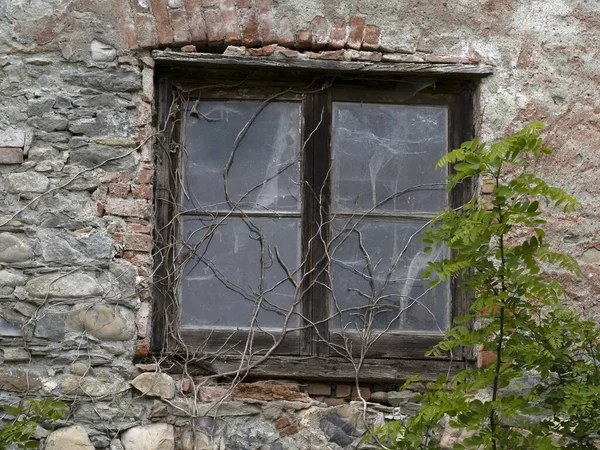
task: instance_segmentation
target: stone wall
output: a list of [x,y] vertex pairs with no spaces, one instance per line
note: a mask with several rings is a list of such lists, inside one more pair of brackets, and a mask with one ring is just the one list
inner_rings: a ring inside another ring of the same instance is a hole
[[[600,268],[598,160],[600,97],[599,80],[600,8],[595,1],[455,0],[327,0],[0,0],[0,363],[0,403],[13,403],[24,397],[59,396],[71,404],[71,414],[55,432],[39,430],[39,437],[47,449],[163,449],[176,448],[276,449],[355,448],[366,428],[357,389],[349,385],[293,383],[243,383],[235,389],[199,378],[155,373],[155,367],[133,363],[148,352],[152,300],[149,278],[151,274],[154,87],[152,49],[167,48],[250,57],[356,60],[366,64],[408,62],[487,64],[495,66],[495,74],[480,83],[477,131],[486,139],[495,139],[535,119],[547,123],[547,143],[557,151],[535,170],[583,202],[576,216],[554,215],[549,223],[551,243],[578,258],[586,275],[579,281],[558,273],[576,307],[598,318],[595,295],[599,292]],[[414,393],[394,393],[395,386],[364,385],[361,392],[370,405],[366,418],[371,426],[414,410]]]

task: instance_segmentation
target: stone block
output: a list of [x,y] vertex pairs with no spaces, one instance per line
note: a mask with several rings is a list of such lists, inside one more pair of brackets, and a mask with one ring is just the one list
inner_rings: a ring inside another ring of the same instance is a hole
[[[371,395],[371,391],[370,388],[366,387],[361,387],[357,390],[356,386],[352,387],[351,399],[354,400],[362,400],[369,401]],[[359,395],[360,392],[360,397]]]
[[175,395],[175,383],[172,377],[163,373],[148,373],[143,373],[136,377],[131,383],[131,385],[143,394],[152,397],[158,397],[164,399],[172,399]]
[[66,313],[60,312],[53,312],[50,310],[45,310],[38,318],[35,324],[34,336],[51,340],[58,341],[64,337],[66,329],[66,320],[67,318]]
[[141,77],[139,73],[133,71],[121,69],[112,69],[100,70],[97,69],[93,70],[83,70],[85,71],[70,70],[61,72],[61,78],[66,83],[86,88],[90,88],[98,91],[115,92],[132,92],[139,91],[141,87]]
[[0,147],[19,147],[21,148],[25,146],[25,133],[22,131],[7,130],[5,131],[0,131]]
[[117,56],[117,52],[115,48],[110,45],[94,39],[90,45],[91,58],[95,61],[102,61],[109,62],[114,60]]
[[76,425],[56,430],[49,435],[46,441],[45,450],[95,450],[84,427]]
[[199,386],[197,391],[201,401],[206,402],[216,402],[229,399],[232,395],[232,391],[231,386]]
[[131,428],[122,433],[121,441],[125,450],[174,450],[175,446],[174,437],[174,426],[164,423],[144,425]]
[[42,381],[40,375],[29,370],[17,368],[4,367],[0,367],[0,389],[3,390],[13,392],[30,392],[39,390],[42,386]]
[[8,347],[3,349],[4,359],[5,362],[28,362],[30,359],[30,355],[28,351],[24,348],[12,348]]
[[25,285],[26,279],[23,273],[15,270],[0,270],[0,286],[7,286],[12,287],[21,286]]
[[80,165],[89,168],[94,167],[101,168],[108,171],[123,171],[132,169],[135,165],[133,154],[134,150],[120,147],[104,146],[93,144],[87,146],[72,150],[70,156],[70,163]]
[[7,233],[0,233],[0,262],[9,263],[15,263],[28,261],[34,257],[34,254],[30,247],[20,238],[14,235]]
[[417,401],[422,396],[418,393],[412,391],[404,390],[402,391],[391,391],[387,393],[388,401],[392,406],[397,407],[402,405],[408,402],[413,402]]
[[0,164],[21,164],[24,158],[23,154],[23,150],[20,148],[4,147],[0,147]]
[[43,275],[29,280],[25,287],[30,296],[36,298],[83,298],[101,295],[103,291],[95,279],[85,273],[77,273]]
[[344,398],[350,396],[350,395],[352,391],[352,387],[349,385],[338,384],[336,387],[335,392],[335,396],[338,398]]
[[47,191],[50,185],[49,179],[45,176],[41,174],[33,172],[24,172],[20,173],[13,173],[8,175],[7,184],[8,192],[15,194],[26,193],[42,193]]
[[308,383],[306,390],[307,393],[312,396],[331,396],[331,385],[326,383]]

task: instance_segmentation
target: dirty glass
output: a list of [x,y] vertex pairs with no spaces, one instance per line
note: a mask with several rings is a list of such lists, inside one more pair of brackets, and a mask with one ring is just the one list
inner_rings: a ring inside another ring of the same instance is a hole
[[[231,201],[244,210],[274,211],[299,211],[299,170],[300,132],[300,102],[271,102],[262,109],[259,101],[200,101],[187,103],[185,153],[183,162],[184,178],[183,210],[197,212],[230,210],[232,206],[227,203],[226,188]],[[226,184],[224,178],[224,170],[230,160],[231,162]],[[245,126],[250,124],[244,132]]]
[[353,221],[337,219],[334,223],[332,231],[336,237],[333,243],[333,286],[334,294],[330,314],[337,314],[332,321],[333,329],[361,329],[368,324],[375,330],[436,332],[446,330],[449,324],[450,292],[449,283],[445,282],[431,289],[428,280],[420,280],[429,260],[444,258],[446,250],[439,248],[429,255],[424,253],[418,241],[424,221],[408,221],[398,222],[376,219]]
[[333,206],[336,211],[364,211],[375,210],[410,212],[435,212],[447,207],[447,196],[444,189],[446,171],[435,169],[435,162],[448,151],[447,108],[442,106],[393,105],[384,104],[333,102]]
[[[284,265],[292,272],[299,266],[299,219],[251,218],[251,222],[241,218],[221,218],[213,219],[186,216],[183,222],[183,255],[186,260],[181,288],[182,294],[182,328],[250,327],[252,316],[258,317],[254,325],[266,328],[281,328],[286,315],[294,303],[294,286],[276,255],[276,248]],[[216,221],[224,220],[212,233],[208,232]],[[295,315],[287,324],[296,325],[298,321]],[[264,277],[261,276],[261,264],[264,270]],[[294,279],[300,278],[296,272]],[[263,245],[261,250],[261,234]]]

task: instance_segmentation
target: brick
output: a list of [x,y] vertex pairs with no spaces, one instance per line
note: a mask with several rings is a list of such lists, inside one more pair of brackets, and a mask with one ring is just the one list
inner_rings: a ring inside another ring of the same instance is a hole
[[216,9],[208,9],[204,11],[206,23],[208,46],[215,46],[219,47],[222,46],[225,38],[225,29],[223,26],[223,19],[220,10]]
[[242,44],[242,37],[240,33],[240,28],[239,26],[237,12],[233,4],[231,7],[227,7],[222,9],[222,13],[223,25],[225,33],[225,45],[238,45]]
[[[371,395],[371,390],[367,387],[360,387],[358,391],[355,385],[352,388],[351,399],[354,400],[360,400],[361,396],[366,402],[370,399]],[[360,391],[360,396],[358,395],[359,393]]]
[[262,46],[273,44],[278,42],[278,36],[275,29],[275,23],[271,5],[271,0],[255,0],[255,8],[258,13],[258,17],[261,33]]
[[153,228],[148,225],[132,223],[127,225],[127,229],[129,232],[136,233],[141,233],[150,234]]
[[198,386],[197,390],[200,400],[204,402],[213,402],[222,401],[230,398],[232,394],[231,386],[227,385],[221,386]]
[[23,162],[23,149],[14,147],[0,147],[0,164],[19,164]]
[[134,251],[149,252],[151,249],[151,236],[144,234],[129,233],[125,235],[125,250]]
[[163,45],[172,44],[174,37],[173,32],[169,20],[169,15],[166,0],[151,0],[151,4],[153,15],[155,19],[158,41],[158,45]]
[[181,51],[184,52],[189,53],[193,53],[197,52],[197,49],[195,45],[193,45],[189,44],[191,45],[186,45],[181,48]]
[[147,252],[142,253],[134,251],[125,251],[123,254],[123,258],[138,267],[138,273],[142,276],[146,275],[145,271],[140,271],[139,268],[150,267],[152,266],[152,259],[151,255]]
[[125,183],[110,183],[108,186],[108,192],[110,196],[117,198],[127,198],[130,190],[130,185]]
[[252,8],[253,4],[253,0],[238,0],[237,3],[237,7],[240,8]]
[[0,134],[0,147],[16,147],[23,148],[25,144],[25,133],[21,131],[2,131]]
[[378,62],[382,60],[383,55],[379,52],[360,51],[351,49],[347,49],[345,53],[345,57],[347,60],[358,61],[365,61]]
[[379,49],[380,43],[381,32],[379,27],[372,25],[367,25],[365,29],[363,42],[362,47],[365,51],[366,50],[374,51]]
[[293,47],[295,44],[295,35],[293,31],[292,25],[290,21],[287,17],[282,17],[280,21],[279,40],[279,45],[287,47]]
[[274,423],[276,429],[280,430],[288,426],[292,425],[288,417],[284,416],[280,416]]
[[146,200],[126,199],[108,198],[105,203],[104,206],[106,214],[127,217],[149,218],[151,213],[151,206]]
[[271,45],[258,48],[249,48],[248,51],[252,56],[269,56],[274,53],[277,47],[277,44],[273,44]]
[[151,182],[153,178],[154,174],[154,173],[153,169],[149,168],[142,168],[139,172],[136,178],[136,183],[143,184],[147,184]]
[[[202,4],[203,7],[208,8],[217,7],[219,4],[220,0],[201,0]],[[198,1],[200,0],[195,0]]]
[[195,43],[202,43],[206,44],[207,37],[205,24],[200,3],[196,0],[185,0],[185,7],[188,17],[188,21],[191,37],[191,41]]
[[158,45],[158,41],[154,17],[148,14],[142,13],[136,13],[134,16],[134,21],[137,39],[139,47],[144,48],[154,47]]
[[98,202],[96,203],[95,214],[100,217],[104,216],[105,212],[104,204],[102,202]]
[[275,54],[278,55],[282,55],[287,58],[294,58],[299,56],[299,52],[295,50],[289,49],[285,47],[278,46],[276,49]]
[[296,425],[293,424],[279,431],[279,435],[282,437],[290,436],[296,434],[298,431],[298,429]]
[[347,32],[346,23],[344,19],[338,18],[333,21],[330,33],[328,44],[328,48],[333,49],[340,49],[344,48],[347,42]]
[[152,197],[152,185],[146,184],[135,184],[131,186],[131,190],[133,198],[150,200]]
[[240,18],[242,30],[243,45],[247,47],[256,47],[260,45],[260,38],[258,26],[258,21],[255,12],[251,9],[249,9],[240,11]]
[[331,396],[331,385],[326,383],[309,383],[306,388],[307,393],[312,396]]
[[326,19],[322,16],[317,16],[311,21],[312,26],[311,30],[312,34],[312,46],[313,50],[321,50],[327,46],[328,38],[328,24]]
[[296,33],[296,47],[301,50],[311,49],[312,45],[312,35],[311,31],[305,30],[301,30],[297,32]]
[[351,16],[349,23],[349,28],[348,32],[347,47],[358,50],[361,48],[362,43],[363,39],[363,35],[366,19],[365,17],[357,16]]
[[335,396],[338,398],[344,398],[350,396],[351,392],[352,392],[352,388],[350,385],[346,385],[338,384],[336,387],[335,392]]
[[306,403],[310,403],[310,398],[305,394],[300,391],[297,384],[272,381],[260,381],[252,383],[240,383],[236,388],[235,398],[240,399],[250,399],[270,401],[273,400],[281,400],[298,401]]
[[308,57],[312,59],[329,60],[345,60],[345,49],[339,49],[341,50],[324,51],[317,53],[311,52],[307,52]]
[[148,356],[149,350],[149,341],[146,337],[146,339],[140,339],[136,341],[136,356],[139,358],[145,358]]
[[188,23],[187,16],[186,12],[182,10],[173,10],[170,14],[170,20],[171,26],[173,33],[173,39],[174,43],[186,43],[190,41],[190,35]]
[[145,301],[150,301],[152,298],[151,290],[149,289],[141,289],[140,291],[139,289],[138,295],[140,299],[140,301],[144,302]]
[[129,0],[116,0],[115,8],[118,12],[118,29],[124,44],[127,48],[134,49],[138,47],[138,43],[136,35],[135,26],[133,19],[131,6]]

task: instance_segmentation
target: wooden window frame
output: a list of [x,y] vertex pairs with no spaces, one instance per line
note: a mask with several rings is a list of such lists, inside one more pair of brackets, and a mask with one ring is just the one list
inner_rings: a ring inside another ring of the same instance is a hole
[[[183,137],[183,131],[180,126],[182,109],[174,98],[174,88],[193,90],[201,86],[215,86],[202,98],[266,98],[270,91],[285,86],[306,85],[307,79],[331,80],[332,87],[303,96],[303,140],[310,134],[304,150],[302,169],[304,180],[310,167],[313,184],[322,185],[328,160],[322,158],[323,148],[330,155],[331,107],[333,100],[345,100],[398,104],[447,105],[449,118],[448,137],[449,149],[458,147],[460,143],[473,137],[474,98],[477,84],[472,80],[481,76],[436,73],[427,77],[403,74],[377,73],[352,77],[340,77],[340,69],[326,67],[300,71],[293,66],[272,68],[241,65],[181,65],[176,61],[156,58],[158,63],[156,70],[157,129],[161,130],[155,146],[156,171],[155,190],[155,270],[153,296],[151,355],[173,362],[183,358],[178,341],[195,348],[205,345],[209,333],[211,346],[219,347],[232,337],[230,332],[180,330],[171,318],[178,317],[178,303],[174,301],[172,282],[167,261],[172,261],[180,231],[175,220],[179,206],[171,199],[179,197],[179,185],[174,174],[180,170],[181,158],[176,150]],[[424,351],[440,340],[440,334],[390,333],[380,337],[362,367],[359,379],[366,382],[396,382],[418,373],[425,379],[432,379],[443,373],[454,372],[473,362],[471,349],[456,350],[451,357],[424,358]],[[284,340],[274,353],[248,372],[253,377],[274,377],[346,381],[355,379],[352,363],[330,352],[328,344],[314,339],[314,331],[310,327]],[[314,283],[302,303],[302,311],[316,322],[321,321],[319,335],[329,337],[327,322],[326,288]],[[315,220],[310,220],[316,210],[309,194],[304,192],[301,219],[303,225],[302,250],[306,245],[306,239],[314,233]],[[451,318],[467,314],[469,300],[454,281],[451,287]],[[240,365],[240,358],[234,354],[225,354],[211,361],[209,370],[221,373],[235,371]],[[457,206],[469,200],[475,191],[472,183],[466,183],[450,193],[450,205]],[[186,355],[186,364],[192,368],[196,362],[201,374],[206,367],[206,361],[201,357]],[[272,336],[258,334],[254,342],[258,347],[272,345]],[[309,258],[314,262],[323,259],[318,256],[323,249],[314,248]],[[425,82],[430,86],[414,94],[415,87]],[[323,109],[326,122],[317,127]],[[243,83],[240,89],[223,88]],[[322,155],[319,163],[315,163],[315,155]],[[173,104],[180,113],[173,114]]]

